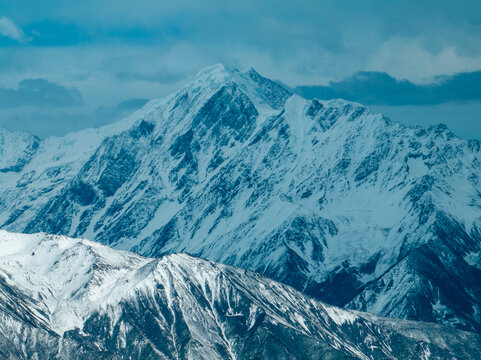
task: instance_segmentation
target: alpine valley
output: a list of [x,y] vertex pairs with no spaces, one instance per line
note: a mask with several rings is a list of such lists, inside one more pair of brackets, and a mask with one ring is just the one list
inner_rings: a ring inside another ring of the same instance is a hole
[[[8,329],[19,329],[47,354],[76,348],[87,356],[135,351],[195,358],[256,358],[244,353],[239,340],[256,342],[258,352],[271,345],[288,359],[295,346],[339,357],[387,356],[389,346],[394,357],[409,358],[403,351],[442,351],[443,346],[429,340],[432,333],[460,334],[457,341],[480,344],[478,336],[451,329],[481,333],[481,142],[457,138],[443,125],[427,129],[403,126],[359,104],[340,100],[305,100],[251,69],[243,72],[219,64],[200,71],[194,80],[172,96],[149,102],[141,109],[118,123],[42,140],[28,134],[0,129],[0,229],[31,234],[40,232],[87,238],[115,249],[161,259],[155,260],[112,250],[87,242],[38,234],[24,240],[46,238],[34,246],[69,247],[61,252],[86,265],[55,273],[55,263],[45,263],[42,271],[53,271],[52,283],[43,282],[31,275],[18,275],[3,266],[2,295],[26,305],[14,311],[8,307],[1,324],[3,337]],[[20,245],[19,260],[6,261],[4,250],[0,250],[2,263],[35,274],[38,251]],[[386,317],[436,323],[442,326],[386,319],[327,306],[311,297],[332,305]],[[170,339],[161,350],[156,339],[142,337],[144,326],[159,328],[153,333]],[[190,324],[184,313],[195,306],[199,324]],[[75,317],[62,319],[62,306],[77,308]],[[54,281],[69,285],[60,293],[52,288]],[[209,350],[200,346],[200,336],[209,336]],[[133,323],[132,316],[149,312],[156,320],[139,317]],[[197,258],[250,270],[265,277]],[[373,340],[373,346],[354,340],[355,336]],[[412,340],[418,345],[412,349],[401,349]],[[331,313],[350,320],[336,322]],[[419,335],[406,335],[408,327]],[[169,254],[186,253],[199,258]],[[248,339],[248,328],[256,335]],[[107,297],[101,301],[93,293]],[[120,288],[119,281],[130,283]],[[285,339],[295,337],[293,344]]]
[[116,250],[90,241],[45,234],[23,235],[0,231],[0,247],[4,249],[0,258],[0,358],[5,359],[149,359],[374,359],[396,359],[447,358],[478,359],[481,354],[481,335],[433,324],[381,318],[364,313],[345,310],[323,304],[291,288],[248,271],[195,258],[185,254],[168,255],[159,259],[145,258],[135,254]]

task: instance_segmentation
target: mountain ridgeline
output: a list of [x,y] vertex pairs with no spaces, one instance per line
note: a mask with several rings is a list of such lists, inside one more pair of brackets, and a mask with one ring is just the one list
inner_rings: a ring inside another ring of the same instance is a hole
[[154,257],[183,252],[202,258],[251,270],[286,284],[327,303],[346,308],[370,312],[383,316],[438,323],[481,333],[481,182],[480,143],[458,138],[442,125],[427,129],[403,126],[358,104],[340,100],[304,100],[252,70],[244,72],[218,65],[201,71],[194,80],[176,93],[163,99],[150,101],[146,106],[119,123],[41,141],[32,140],[24,147],[16,147],[18,162],[11,160],[0,174],[0,227],[6,230],[30,233],[43,232],[89,238],[114,248]]

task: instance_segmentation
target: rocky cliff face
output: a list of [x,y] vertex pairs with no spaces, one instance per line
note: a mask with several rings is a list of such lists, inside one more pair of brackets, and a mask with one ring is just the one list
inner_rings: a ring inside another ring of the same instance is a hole
[[91,241],[44,234],[22,235],[0,231],[0,247],[4,250],[0,256],[0,357],[7,359],[99,359],[245,359],[264,358],[287,359],[368,359],[449,358],[478,359],[481,354],[480,335],[450,329],[438,325],[386,319],[363,313],[347,311],[321,303],[291,288],[248,271],[203,260],[183,254],[171,255],[159,259],[145,258],[131,253],[114,250]]
[[449,324],[465,330],[481,331],[481,265],[480,246],[481,187],[480,142],[459,139],[443,126],[426,129],[405,127],[369,110],[361,105],[340,100],[326,101],[302,99],[253,71],[242,72],[219,65],[201,71],[193,82],[173,95],[147,104],[145,108],[118,124],[42,141],[34,156],[19,172],[0,174],[0,226],[8,230],[33,233],[39,231],[76,236],[84,236],[118,249],[129,250],[148,256],[185,252],[204,258],[252,270],[292,286],[328,303],[387,316]]

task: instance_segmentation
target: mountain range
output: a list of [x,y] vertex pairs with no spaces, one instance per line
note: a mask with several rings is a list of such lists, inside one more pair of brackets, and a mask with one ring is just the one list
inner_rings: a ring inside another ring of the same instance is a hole
[[[443,124],[427,129],[403,126],[359,104],[340,100],[307,100],[292,94],[279,84],[263,77],[252,69],[242,72],[223,65],[217,65],[200,71],[194,80],[177,92],[160,100],[152,100],[141,109],[118,123],[42,140],[27,134],[0,130],[0,228],[13,232],[32,233],[42,232],[88,238],[116,249],[156,258],[175,253],[187,253],[193,256],[253,271],[294,288],[321,301],[343,308],[370,312],[380,316],[438,323],[464,330],[481,332],[481,188],[480,142],[456,137]],[[162,257],[164,262],[198,262],[209,268],[210,263],[180,255]]]

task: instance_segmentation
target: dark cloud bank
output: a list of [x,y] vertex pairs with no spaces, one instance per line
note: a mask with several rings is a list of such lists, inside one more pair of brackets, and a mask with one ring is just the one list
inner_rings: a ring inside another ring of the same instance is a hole
[[63,107],[81,105],[82,103],[82,98],[79,91],[74,88],[70,89],[61,85],[56,84],[45,79],[40,78],[38,79],[26,79],[21,81],[16,89],[10,88],[0,88],[0,108],[10,108],[24,106],[30,106]]
[[293,91],[307,98],[329,99],[336,98],[341,98],[369,105],[387,105],[392,106],[415,105],[433,105],[459,101],[481,101],[481,71],[461,73],[451,76],[438,76],[433,83],[422,85],[416,84],[406,80],[398,80],[383,72],[361,71],[344,80],[337,82],[330,82],[328,86],[298,86]]

